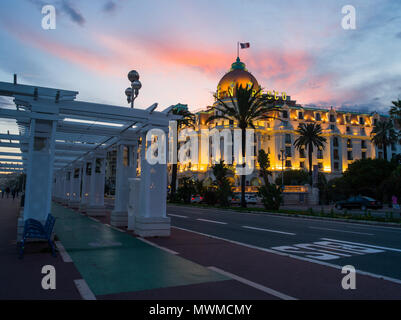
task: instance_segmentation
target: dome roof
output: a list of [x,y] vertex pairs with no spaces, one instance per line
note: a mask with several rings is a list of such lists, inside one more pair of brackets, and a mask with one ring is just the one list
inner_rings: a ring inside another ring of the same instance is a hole
[[238,84],[244,87],[250,86],[254,85],[254,89],[257,90],[259,89],[259,85],[257,80],[251,73],[246,70],[245,65],[238,57],[235,63],[233,63],[229,72],[225,74],[219,82],[217,88],[217,93],[219,97],[226,96],[229,89],[233,89]]

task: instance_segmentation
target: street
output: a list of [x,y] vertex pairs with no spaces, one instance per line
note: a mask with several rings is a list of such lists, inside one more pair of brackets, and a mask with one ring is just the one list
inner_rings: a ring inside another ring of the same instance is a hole
[[172,220],[172,225],[176,227],[237,242],[245,245],[259,247],[280,254],[289,254],[294,257],[304,259],[321,264],[327,264],[339,266],[352,265],[358,270],[380,276],[401,280],[401,228],[370,225],[294,217],[276,216],[272,214],[255,214],[232,212],[226,210],[208,209],[193,207],[169,205],[167,211]]

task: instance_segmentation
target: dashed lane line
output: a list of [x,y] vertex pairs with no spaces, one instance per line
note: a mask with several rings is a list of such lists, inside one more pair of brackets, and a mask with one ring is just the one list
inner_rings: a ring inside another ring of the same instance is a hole
[[213,223],[220,224],[227,224],[227,222],[215,221],[216,220],[203,219],[199,218],[195,220],[197,220],[200,221]]
[[247,226],[242,226],[242,228],[244,228],[254,230],[269,232],[282,234],[291,235],[295,235],[297,234],[293,233],[281,231],[270,229],[259,228],[255,227]]
[[309,226],[310,229],[314,229],[323,230],[339,232],[348,233],[363,235],[375,236],[373,235],[375,234],[360,232],[352,231],[348,231],[336,229],[327,228],[315,227]]

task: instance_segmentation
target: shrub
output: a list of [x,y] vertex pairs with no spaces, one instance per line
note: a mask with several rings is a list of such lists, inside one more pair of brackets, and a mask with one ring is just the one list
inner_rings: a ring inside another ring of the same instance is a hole
[[282,192],[280,187],[274,184],[270,184],[259,187],[258,194],[262,199],[262,202],[266,210],[278,210],[282,201],[282,198],[281,194]]

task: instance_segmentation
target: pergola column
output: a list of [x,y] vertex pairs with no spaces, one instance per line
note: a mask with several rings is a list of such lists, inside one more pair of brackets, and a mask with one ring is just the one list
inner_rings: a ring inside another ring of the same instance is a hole
[[[146,134],[142,135],[141,158],[141,173],[139,187],[139,207],[138,212],[135,216],[134,231],[138,235],[143,237],[156,236],[170,236],[170,218],[166,216],[167,184],[167,164],[159,164],[159,163],[151,165],[146,159],[146,149],[150,147],[150,143],[146,143]],[[166,151],[167,149],[167,138],[166,140]]]
[[82,166],[82,162],[78,162],[73,164],[71,174],[70,195],[68,203],[68,206],[74,209],[78,209],[80,204],[80,200],[81,196],[80,197],[81,189],[81,178]]
[[89,201],[90,183],[90,179],[92,171],[92,163],[90,159],[86,158],[83,162],[82,175],[82,186],[81,199],[79,207],[80,212],[86,212]]
[[96,151],[93,155],[91,161],[91,167],[90,186],[88,194],[88,201],[86,211],[87,214],[91,216],[104,216],[105,214],[104,198],[105,178],[105,173],[106,151]]
[[51,210],[51,198],[53,182],[53,167],[55,148],[55,137],[57,121],[53,120],[35,119],[31,119],[30,124],[29,148],[28,155],[27,176],[25,194],[24,220],[32,218],[44,223]]
[[117,145],[116,175],[115,200],[115,204],[114,209],[111,214],[111,225],[116,226],[128,226],[128,211],[129,189],[129,178],[136,178],[137,160],[137,150],[138,146],[137,141],[126,141],[122,140]]
[[68,205],[71,193],[71,184],[72,168],[70,167],[68,167],[64,169],[64,178],[63,195],[61,203],[64,205]]

